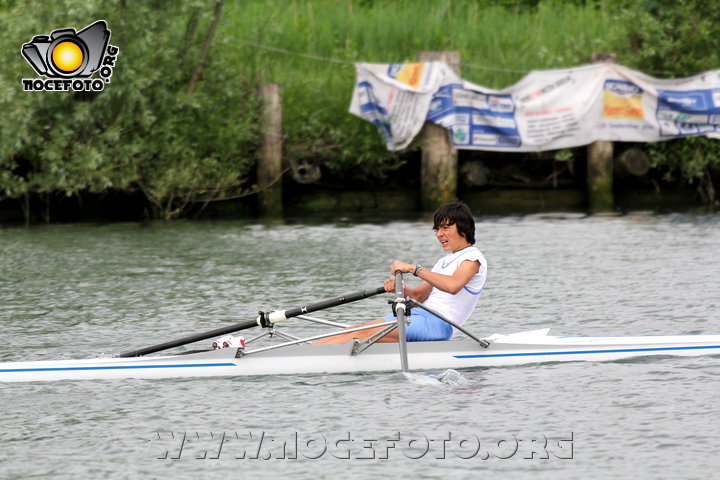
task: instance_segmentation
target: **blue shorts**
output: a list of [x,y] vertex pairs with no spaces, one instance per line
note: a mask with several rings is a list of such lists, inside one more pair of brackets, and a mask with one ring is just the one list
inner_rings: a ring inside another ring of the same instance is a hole
[[[413,308],[411,311],[411,323],[406,326],[406,338],[408,342],[430,341],[449,340],[453,333],[453,327],[439,318],[424,310],[419,308]],[[384,316],[383,321],[392,321],[396,319],[393,315]]]

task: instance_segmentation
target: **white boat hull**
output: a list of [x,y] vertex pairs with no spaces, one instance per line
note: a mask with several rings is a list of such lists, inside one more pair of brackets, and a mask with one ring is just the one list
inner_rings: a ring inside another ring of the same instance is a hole
[[[76,360],[0,363],[0,382],[23,382],[92,379],[145,378],[166,378],[295,374],[351,373],[399,370],[400,366],[397,344],[375,344],[359,355],[350,355],[351,345],[307,345],[292,346],[236,357],[236,349],[225,349],[180,355],[119,358],[114,357]],[[569,337],[547,336],[547,329],[508,335],[494,335],[490,346],[486,348],[468,340],[408,343],[408,359],[411,370],[459,369],[504,366],[545,362],[596,361],[610,361],[643,356],[683,356],[720,355],[720,335],[629,336],[621,337]]]

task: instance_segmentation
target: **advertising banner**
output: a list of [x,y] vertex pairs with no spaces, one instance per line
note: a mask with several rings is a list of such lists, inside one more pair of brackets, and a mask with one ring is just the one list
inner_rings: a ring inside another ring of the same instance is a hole
[[388,150],[394,151],[406,148],[420,131],[427,115],[434,96],[442,85],[457,83],[459,79],[444,62],[428,62],[426,63],[391,64],[356,64],[357,79],[350,108],[350,112],[375,124],[385,139]]
[[406,148],[427,120],[447,128],[456,148],[496,151],[541,151],[583,146],[598,140],[638,142],[651,142],[698,134],[720,139],[720,70],[709,71],[692,77],[679,79],[657,79],[617,64],[594,64],[568,69],[531,72],[516,84],[503,90],[495,90],[462,80],[441,62],[409,64],[356,64],[357,79],[350,112],[378,125],[390,151]]

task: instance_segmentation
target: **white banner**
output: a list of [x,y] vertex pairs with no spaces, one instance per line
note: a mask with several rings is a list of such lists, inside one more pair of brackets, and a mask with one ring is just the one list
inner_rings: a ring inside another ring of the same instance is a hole
[[709,71],[692,77],[679,79],[657,79],[618,64],[595,64],[563,70],[533,71],[516,84],[503,90],[495,90],[461,80],[442,62],[406,64],[356,64],[357,80],[349,112],[378,125],[386,140],[387,148],[394,151],[406,148],[427,120],[449,128],[455,148],[497,151],[540,151],[583,146],[598,140],[639,142],[653,142],[685,136],[701,135],[720,139],[720,70]]
[[377,125],[386,142],[387,150],[396,151],[407,147],[422,127],[434,96],[442,86],[461,81],[444,62],[429,62],[424,63],[392,64],[356,64],[356,72],[357,78],[350,108],[350,112]]

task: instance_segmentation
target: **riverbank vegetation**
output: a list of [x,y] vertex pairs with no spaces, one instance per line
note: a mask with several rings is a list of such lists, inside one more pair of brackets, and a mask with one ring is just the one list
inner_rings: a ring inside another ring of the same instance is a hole
[[[283,84],[283,156],[290,166],[317,165],[330,175],[357,184],[377,184],[394,178],[401,167],[419,154],[416,146],[400,154],[387,152],[373,125],[347,114],[354,78],[353,62],[413,62],[420,51],[459,50],[463,79],[494,88],[509,86],[531,70],[570,67],[587,63],[594,52],[616,52],[621,63],[659,77],[680,77],[720,67],[720,37],[717,33],[720,15],[697,0],[633,2],[629,0],[548,2],[525,0],[470,1],[448,0],[224,0],[194,0],[169,4],[159,0],[138,1],[64,0],[28,4],[13,0],[0,0],[0,38],[6,47],[0,55],[0,202],[19,206],[28,220],[32,215],[31,199],[42,204],[40,219],[51,220],[51,206],[60,198],[121,193],[145,199],[149,218],[173,218],[191,207],[254,193],[254,170],[261,143],[256,85],[275,81]],[[35,74],[18,52],[23,43],[60,27],[82,28],[99,19],[105,19],[112,32],[110,43],[121,48],[112,77],[102,93],[24,92],[20,81]],[[655,165],[667,175],[711,184],[720,165],[719,142],[698,138],[646,146]]]

